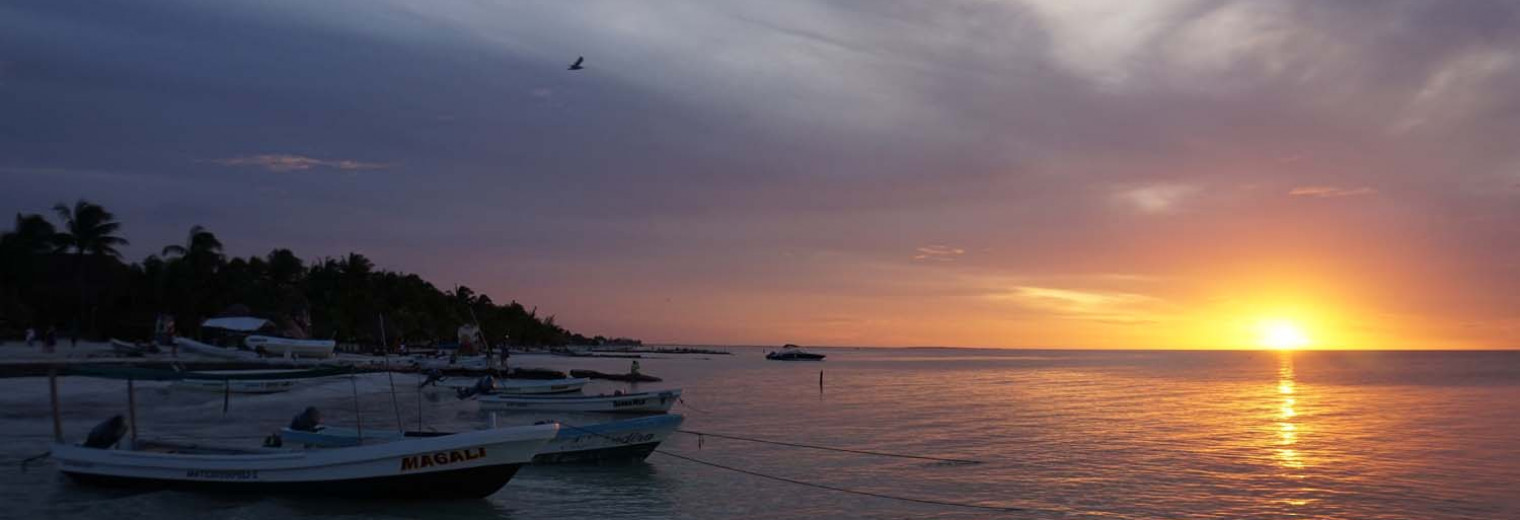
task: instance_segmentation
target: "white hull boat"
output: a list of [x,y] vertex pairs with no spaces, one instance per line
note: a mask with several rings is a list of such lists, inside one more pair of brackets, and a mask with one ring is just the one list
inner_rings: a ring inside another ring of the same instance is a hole
[[200,373],[211,375],[251,375],[268,374],[272,379],[199,379],[189,378],[176,381],[171,385],[176,388],[216,392],[226,392],[242,394],[260,394],[284,392],[295,388],[299,381],[292,379],[278,378],[282,375],[295,372],[280,370],[245,370],[241,371],[208,371]]
[[78,483],[135,487],[165,487],[225,492],[279,493],[397,498],[480,498],[496,492],[558,432],[558,424],[495,429],[424,438],[409,438],[397,442],[320,450],[295,450],[272,448],[245,450],[125,441],[126,450],[60,443],[53,445],[52,454],[62,472]]
[[175,337],[173,341],[178,348],[187,352],[206,356],[230,359],[256,359],[257,355],[251,352],[217,346],[204,343],[187,338],[179,337]]
[[491,410],[501,410],[579,412],[637,413],[664,413],[669,411],[679,398],[681,393],[680,389],[660,391],[590,396],[528,395],[484,395],[477,398],[482,409]]
[[256,351],[262,349],[267,356],[280,357],[301,357],[324,358],[332,357],[337,342],[330,340],[319,340],[297,339],[257,335],[250,335],[244,339],[244,345]]
[[[642,417],[589,425],[574,425],[562,424],[557,435],[542,447],[534,457],[532,462],[542,464],[582,462],[601,462],[617,460],[643,460],[679,427],[684,420],[684,416],[672,414]],[[361,444],[359,432],[351,428],[318,426],[313,432],[286,428],[280,431],[283,442],[301,444],[311,447],[333,447],[356,446]],[[451,434],[431,432],[401,432],[387,430],[364,433],[363,443],[392,442],[405,438],[428,437]]]
[[[563,379],[535,380],[531,379],[496,379],[491,393],[496,394],[523,395],[554,394],[579,392],[585,385],[590,384],[590,379],[584,378],[565,378]],[[479,384],[477,379],[453,379],[441,382],[440,386],[458,389],[474,388]]]

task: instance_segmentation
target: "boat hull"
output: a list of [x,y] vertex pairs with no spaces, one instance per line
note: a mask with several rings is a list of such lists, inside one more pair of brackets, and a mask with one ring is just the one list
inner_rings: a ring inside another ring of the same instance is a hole
[[446,499],[483,498],[501,489],[512,479],[523,464],[518,463],[451,470],[424,474],[361,478],[322,482],[318,484],[303,482],[250,482],[194,481],[104,475],[63,470],[63,473],[80,485],[122,488],[153,489],[170,489],[225,494],[256,494],[309,495],[375,499]]
[[526,396],[486,395],[478,398],[481,408],[486,410],[513,411],[601,412],[606,413],[664,413],[669,411],[680,397],[681,389],[653,392],[632,393],[623,395],[577,396]]
[[[587,378],[567,378],[549,380],[531,379],[512,379],[496,380],[492,393],[498,394],[525,395],[559,394],[578,392],[591,381]],[[452,380],[441,383],[441,386],[458,389],[463,388],[470,388],[476,385],[476,381],[468,379],[456,381]]]
[[289,356],[294,357],[328,358],[333,356],[336,343],[331,340],[305,340],[255,335],[244,338],[244,345],[255,350],[262,348],[267,355],[277,357]]
[[776,353],[772,352],[765,357],[769,360],[792,361],[822,361],[826,356],[821,354],[801,353]]
[[548,380],[510,380],[499,382],[495,392],[505,394],[530,395],[572,393],[580,391],[591,380],[583,378],[570,378],[572,379]]
[[176,337],[173,340],[178,348],[190,353],[213,357],[228,359],[257,359],[257,355],[251,352],[242,351],[235,349],[225,348],[203,343],[188,338]]
[[[588,425],[572,425],[562,424],[558,434],[541,448],[531,461],[536,464],[642,461],[682,424],[684,417],[680,415],[659,415]],[[316,431],[299,431],[286,428],[279,433],[284,442],[324,448],[354,446],[361,444],[358,432],[352,428],[324,427]],[[403,434],[393,431],[369,432],[365,438],[370,441],[392,442],[403,438]],[[435,436],[448,434],[407,432],[406,436]]]
[[406,440],[391,443],[324,450],[296,450],[268,449],[237,452],[189,447],[164,452],[144,444],[141,450],[89,448],[77,445],[55,444],[51,453],[61,471],[80,483],[135,487],[166,487],[224,492],[347,494],[408,498],[480,497],[494,492],[511,479],[518,467],[529,462],[539,449],[557,433],[558,425],[548,424]]
[[658,415],[591,425],[563,425],[555,438],[545,445],[533,459],[534,464],[590,462],[640,461],[646,458],[683,423],[684,417],[680,415]]

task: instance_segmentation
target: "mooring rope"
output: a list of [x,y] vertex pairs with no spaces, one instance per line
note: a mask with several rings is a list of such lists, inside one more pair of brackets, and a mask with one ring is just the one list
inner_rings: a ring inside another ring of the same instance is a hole
[[705,414],[711,413],[711,412],[697,408],[693,406],[686,402],[684,398],[677,398],[679,404],[694,411]]
[[51,454],[51,450],[40,454],[23,459],[19,461],[20,469],[23,473],[27,471],[29,464],[34,461],[49,457]]
[[879,456],[937,461],[964,464],[979,464],[983,462],[976,460],[947,458],[872,451],[822,446],[760,439],[681,429],[676,429],[677,432],[706,437],[712,437],[735,440],[801,448]]
[[[653,452],[698,464],[748,475],[792,484],[837,492],[892,500],[934,505],[1006,512],[1028,512],[1028,509],[936,500],[901,496],[846,488],[798,480],[744,469],[699,459],[655,448]],[[560,426],[587,433],[626,445],[631,445],[631,443],[584,428],[559,421]],[[684,430],[675,430],[685,433],[694,433]]]
[[859,495],[892,500],[934,505],[1006,512],[1030,512],[1027,509],[947,501],[909,497],[845,488],[787,478],[720,464],[670,452],[663,450],[657,449],[653,452],[660,454],[699,464],[762,478],[803,486],[849,494]]

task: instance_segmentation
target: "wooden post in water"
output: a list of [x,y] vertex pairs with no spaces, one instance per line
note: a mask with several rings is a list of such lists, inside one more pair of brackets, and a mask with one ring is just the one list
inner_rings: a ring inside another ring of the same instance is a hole
[[359,394],[357,388],[357,378],[355,375],[351,375],[350,379],[351,379],[356,417],[356,432],[361,446],[363,441],[362,416],[362,413],[360,405]]
[[135,443],[138,437],[138,431],[136,425],[137,424],[135,410],[135,389],[134,380],[129,378],[127,383],[128,411],[128,417],[130,429],[130,439]]
[[60,407],[57,383],[57,369],[50,369],[49,374],[50,399],[52,408],[53,434],[55,442],[63,442]]
[[819,385],[820,393],[822,393],[824,388],[824,374],[823,370],[820,370],[819,377]]

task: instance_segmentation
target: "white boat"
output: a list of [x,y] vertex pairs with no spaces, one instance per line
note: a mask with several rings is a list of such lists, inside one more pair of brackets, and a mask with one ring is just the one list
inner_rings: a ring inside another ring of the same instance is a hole
[[300,372],[284,370],[240,370],[238,371],[207,371],[199,373],[211,375],[239,375],[254,376],[264,374],[271,375],[271,379],[202,379],[188,378],[175,381],[172,386],[178,388],[216,392],[226,392],[244,394],[255,394],[274,393],[288,391],[296,386],[298,381],[293,379],[282,378],[278,376]]
[[257,355],[251,352],[217,346],[204,343],[187,338],[176,336],[173,340],[177,347],[187,352],[206,356],[230,359],[257,359]]
[[320,340],[298,339],[258,335],[249,335],[244,340],[244,345],[250,349],[257,351],[262,349],[266,356],[283,357],[310,357],[325,358],[332,357],[337,342],[331,340]]
[[477,398],[482,409],[497,410],[632,413],[666,413],[680,397],[681,389],[593,396],[532,395],[484,395]]
[[364,498],[470,498],[487,496],[498,490],[558,432],[558,424],[491,429],[444,436],[410,438],[388,443],[319,450],[300,450],[276,448],[238,449],[132,441],[120,441],[124,448],[112,448],[126,429],[118,416],[116,438],[99,444],[93,431],[87,444],[54,443],[51,453],[61,471],[79,483],[130,487],[150,486],[226,492],[281,493],[354,496]]
[[614,460],[643,460],[650,454],[684,422],[684,416],[677,414],[668,414],[635,418],[590,425],[571,425],[562,423],[559,433],[534,456],[533,463],[543,463],[598,462]]
[[[533,459],[533,463],[601,462],[619,460],[643,460],[683,423],[684,417],[676,414],[642,417],[588,425],[561,424],[558,434],[541,448]],[[406,438],[429,437],[452,434],[431,432],[366,431],[361,441],[358,431],[351,428],[319,426],[310,431],[285,428],[279,433],[284,442],[302,444],[311,447],[333,447],[356,446],[363,443],[390,442]]]
[[[525,395],[571,393],[579,391],[591,381],[585,378],[564,378],[562,379],[536,380],[530,379],[495,379],[490,393],[497,394]],[[455,378],[441,382],[440,386],[458,389],[476,387],[479,383],[477,379],[461,378]]]

